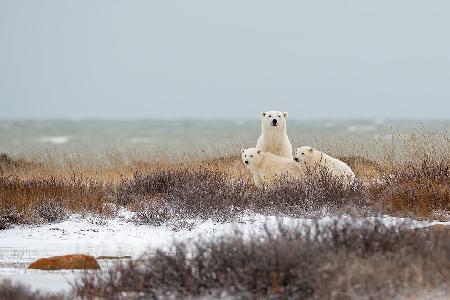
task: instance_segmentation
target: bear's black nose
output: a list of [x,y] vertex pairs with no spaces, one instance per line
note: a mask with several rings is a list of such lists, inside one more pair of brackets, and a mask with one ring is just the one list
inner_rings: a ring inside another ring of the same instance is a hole
[[299,160],[299,158],[295,157],[294,160],[298,162]]
[[248,164],[250,162],[246,160],[245,163],[246,164]]
[[272,122],[273,125],[276,125],[277,123],[277,119],[273,119]]

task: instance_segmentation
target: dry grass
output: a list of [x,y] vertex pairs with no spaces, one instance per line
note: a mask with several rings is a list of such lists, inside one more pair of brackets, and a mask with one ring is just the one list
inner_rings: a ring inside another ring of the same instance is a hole
[[383,177],[381,183],[375,184],[369,186],[371,197],[375,203],[383,206],[387,213],[403,212],[413,217],[426,218],[434,213],[445,212],[450,212],[450,165],[448,161],[434,161],[422,160],[421,165],[413,164],[405,164],[397,168],[387,176]]
[[0,196],[0,212],[6,212],[9,214],[16,214],[22,223],[35,223],[41,221],[48,222],[60,220],[66,215],[65,210],[73,212],[85,212],[102,213],[103,205],[108,196],[108,187],[102,183],[87,181],[50,178],[22,180],[16,177],[0,177],[0,189],[2,192]]
[[74,291],[77,295],[87,299],[134,299],[139,295],[144,298],[190,299],[203,296],[209,299],[229,298],[236,299],[381,299],[408,298],[420,291],[433,297],[431,292],[447,293],[450,271],[450,234],[449,230],[434,231],[430,230],[408,231],[398,227],[388,227],[380,223],[365,223],[358,227],[350,223],[337,222],[326,226],[314,225],[288,229],[280,225],[277,231],[268,230],[264,236],[253,235],[246,239],[239,231],[234,237],[222,238],[207,242],[198,240],[191,251],[183,244],[175,244],[172,251],[144,255],[141,259],[118,264],[105,274],[88,273],[76,283]]
[[300,183],[279,185],[273,189],[263,190],[256,189],[251,182],[250,174],[242,164],[237,146],[231,146],[201,159],[205,153],[174,158],[162,151],[146,156],[141,153],[123,153],[112,150],[101,158],[93,156],[88,159],[80,154],[47,153],[44,157],[35,157],[31,160],[13,159],[6,155],[0,155],[0,228],[7,228],[10,224],[23,223],[51,222],[63,219],[71,212],[108,214],[114,214],[114,205],[124,205],[139,212],[136,221],[157,224],[175,218],[189,216],[207,218],[228,219],[247,209],[252,209],[262,213],[279,213],[299,216],[320,214],[324,211],[339,214],[363,215],[381,213],[386,213],[397,216],[412,216],[418,218],[448,218],[450,195],[450,141],[447,133],[441,134],[417,132],[409,136],[393,135],[392,141],[377,141],[367,144],[355,142],[344,147],[345,141],[341,140],[333,144],[316,141],[315,146],[323,147],[325,151],[338,157],[350,165],[355,172],[358,182],[347,190],[328,178],[318,178]]
[[381,177],[384,172],[386,172],[381,164],[363,157],[359,156],[341,156],[337,158],[348,164],[354,172],[356,176],[360,181],[365,182],[370,182],[377,179]]

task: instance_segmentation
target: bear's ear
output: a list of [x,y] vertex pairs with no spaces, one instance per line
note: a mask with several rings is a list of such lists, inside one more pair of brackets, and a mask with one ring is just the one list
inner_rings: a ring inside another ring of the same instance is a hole
[[314,148],[311,147],[309,150],[309,152],[313,152]]
[[266,112],[262,112],[261,115],[263,117],[265,117],[266,116]]
[[287,112],[283,112],[283,115],[286,120],[288,116],[288,113]]
[[245,149],[241,149],[241,154],[245,152]]
[[260,154],[261,152],[261,150],[257,150],[257,154]]

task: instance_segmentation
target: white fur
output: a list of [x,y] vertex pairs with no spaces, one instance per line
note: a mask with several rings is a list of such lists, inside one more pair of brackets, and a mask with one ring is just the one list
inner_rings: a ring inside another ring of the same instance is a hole
[[242,159],[247,168],[252,172],[255,184],[255,185],[260,186],[264,184],[270,184],[277,180],[286,179],[290,179],[299,180],[304,178],[305,174],[301,165],[288,158],[277,156],[271,153],[262,151],[256,148],[249,148],[247,149],[242,149],[241,152]]
[[329,172],[332,176],[340,178],[347,184],[353,182],[355,178],[355,174],[348,165],[341,161],[313,148],[309,146],[303,146],[294,150],[294,159],[306,167],[309,171],[318,173],[322,170]]
[[[286,121],[288,115],[286,112],[274,111],[262,112],[261,127],[261,135],[257,142],[256,147],[264,152],[269,152],[278,156],[284,157],[292,160],[292,146],[290,142],[287,134]],[[273,126],[272,120],[277,119],[277,126]]]

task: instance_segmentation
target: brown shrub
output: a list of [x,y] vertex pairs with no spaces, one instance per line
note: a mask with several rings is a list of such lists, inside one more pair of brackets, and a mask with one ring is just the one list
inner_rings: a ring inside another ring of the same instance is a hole
[[125,205],[137,211],[137,222],[142,223],[149,223],[157,225],[171,219],[194,218],[206,219],[211,218],[220,221],[230,220],[247,210],[268,214],[284,214],[292,216],[302,216],[327,212],[339,213],[346,212],[351,208],[363,207],[363,191],[357,182],[348,188],[336,180],[325,175],[315,178],[310,178],[302,182],[280,182],[274,186],[258,189],[250,182],[244,179],[229,179],[225,174],[206,170],[178,169],[180,170],[163,170],[149,174],[136,173],[132,179],[126,179],[118,186],[116,196],[118,204]]
[[[251,187],[247,182],[230,180],[221,173],[206,170],[178,169],[176,170],[164,170],[147,174],[136,173],[132,179],[125,180],[118,186],[116,195],[118,204],[125,205],[139,203],[137,206],[139,221],[154,221],[158,222],[159,216],[164,216],[164,220],[181,216],[185,218],[194,217],[205,219],[214,216],[228,218],[231,214],[235,215],[238,211],[250,207],[246,202],[246,194]],[[152,216],[153,212],[157,213],[156,220]]]
[[18,224],[23,220],[23,216],[17,212],[17,210],[13,207],[4,207],[0,209],[0,230],[6,229],[10,227],[14,224]]
[[[207,218],[212,217],[218,220],[227,220],[248,209],[265,214],[284,214],[292,216],[300,216],[323,215],[323,213],[361,215],[387,213],[396,216],[410,216],[424,218],[440,217],[450,212],[450,164],[446,161],[425,161],[420,164],[404,164],[389,168],[389,173],[371,182],[361,183],[357,181],[349,187],[345,187],[338,181],[325,174],[309,178],[302,182],[281,182],[269,188],[257,189],[247,177],[236,179],[229,178],[226,173],[218,170],[186,168],[158,170],[148,174],[136,173],[133,178],[124,180],[118,187],[116,196],[119,203],[143,202],[148,204],[140,207],[143,222],[152,222],[154,212],[159,223],[175,217],[192,217]],[[371,166],[372,162],[355,157],[353,162],[358,161]]]
[[33,204],[31,209],[32,213],[32,217],[33,223],[50,223],[63,221],[69,217],[69,213],[67,209],[67,205],[64,200],[57,198],[51,198],[40,202],[34,203]]
[[0,300],[62,300],[66,298],[62,295],[54,294],[44,294],[37,291],[33,291],[27,286],[23,284],[19,283],[13,283],[9,280],[5,279],[5,280],[0,281]]
[[345,299],[356,298],[393,299],[419,291],[445,289],[450,272],[449,231],[429,231],[415,232],[396,227],[389,227],[377,222],[373,223],[367,222],[359,226],[341,221],[322,227],[317,224],[290,229],[280,226],[277,231],[267,230],[265,236],[253,235],[246,238],[238,231],[234,237],[221,238],[210,241],[197,241],[191,251],[185,244],[175,244],[173,250],[167,252],[159,251],[145,255],[139,260],[120,263],[105,274],[85,274],[75,285],[74,292],[81,297],[89,296],[104,299],[118,299],[136,293],[148,298],[174,298],[199,297],[219,298],[227,296],[238,299],[259,298]]

